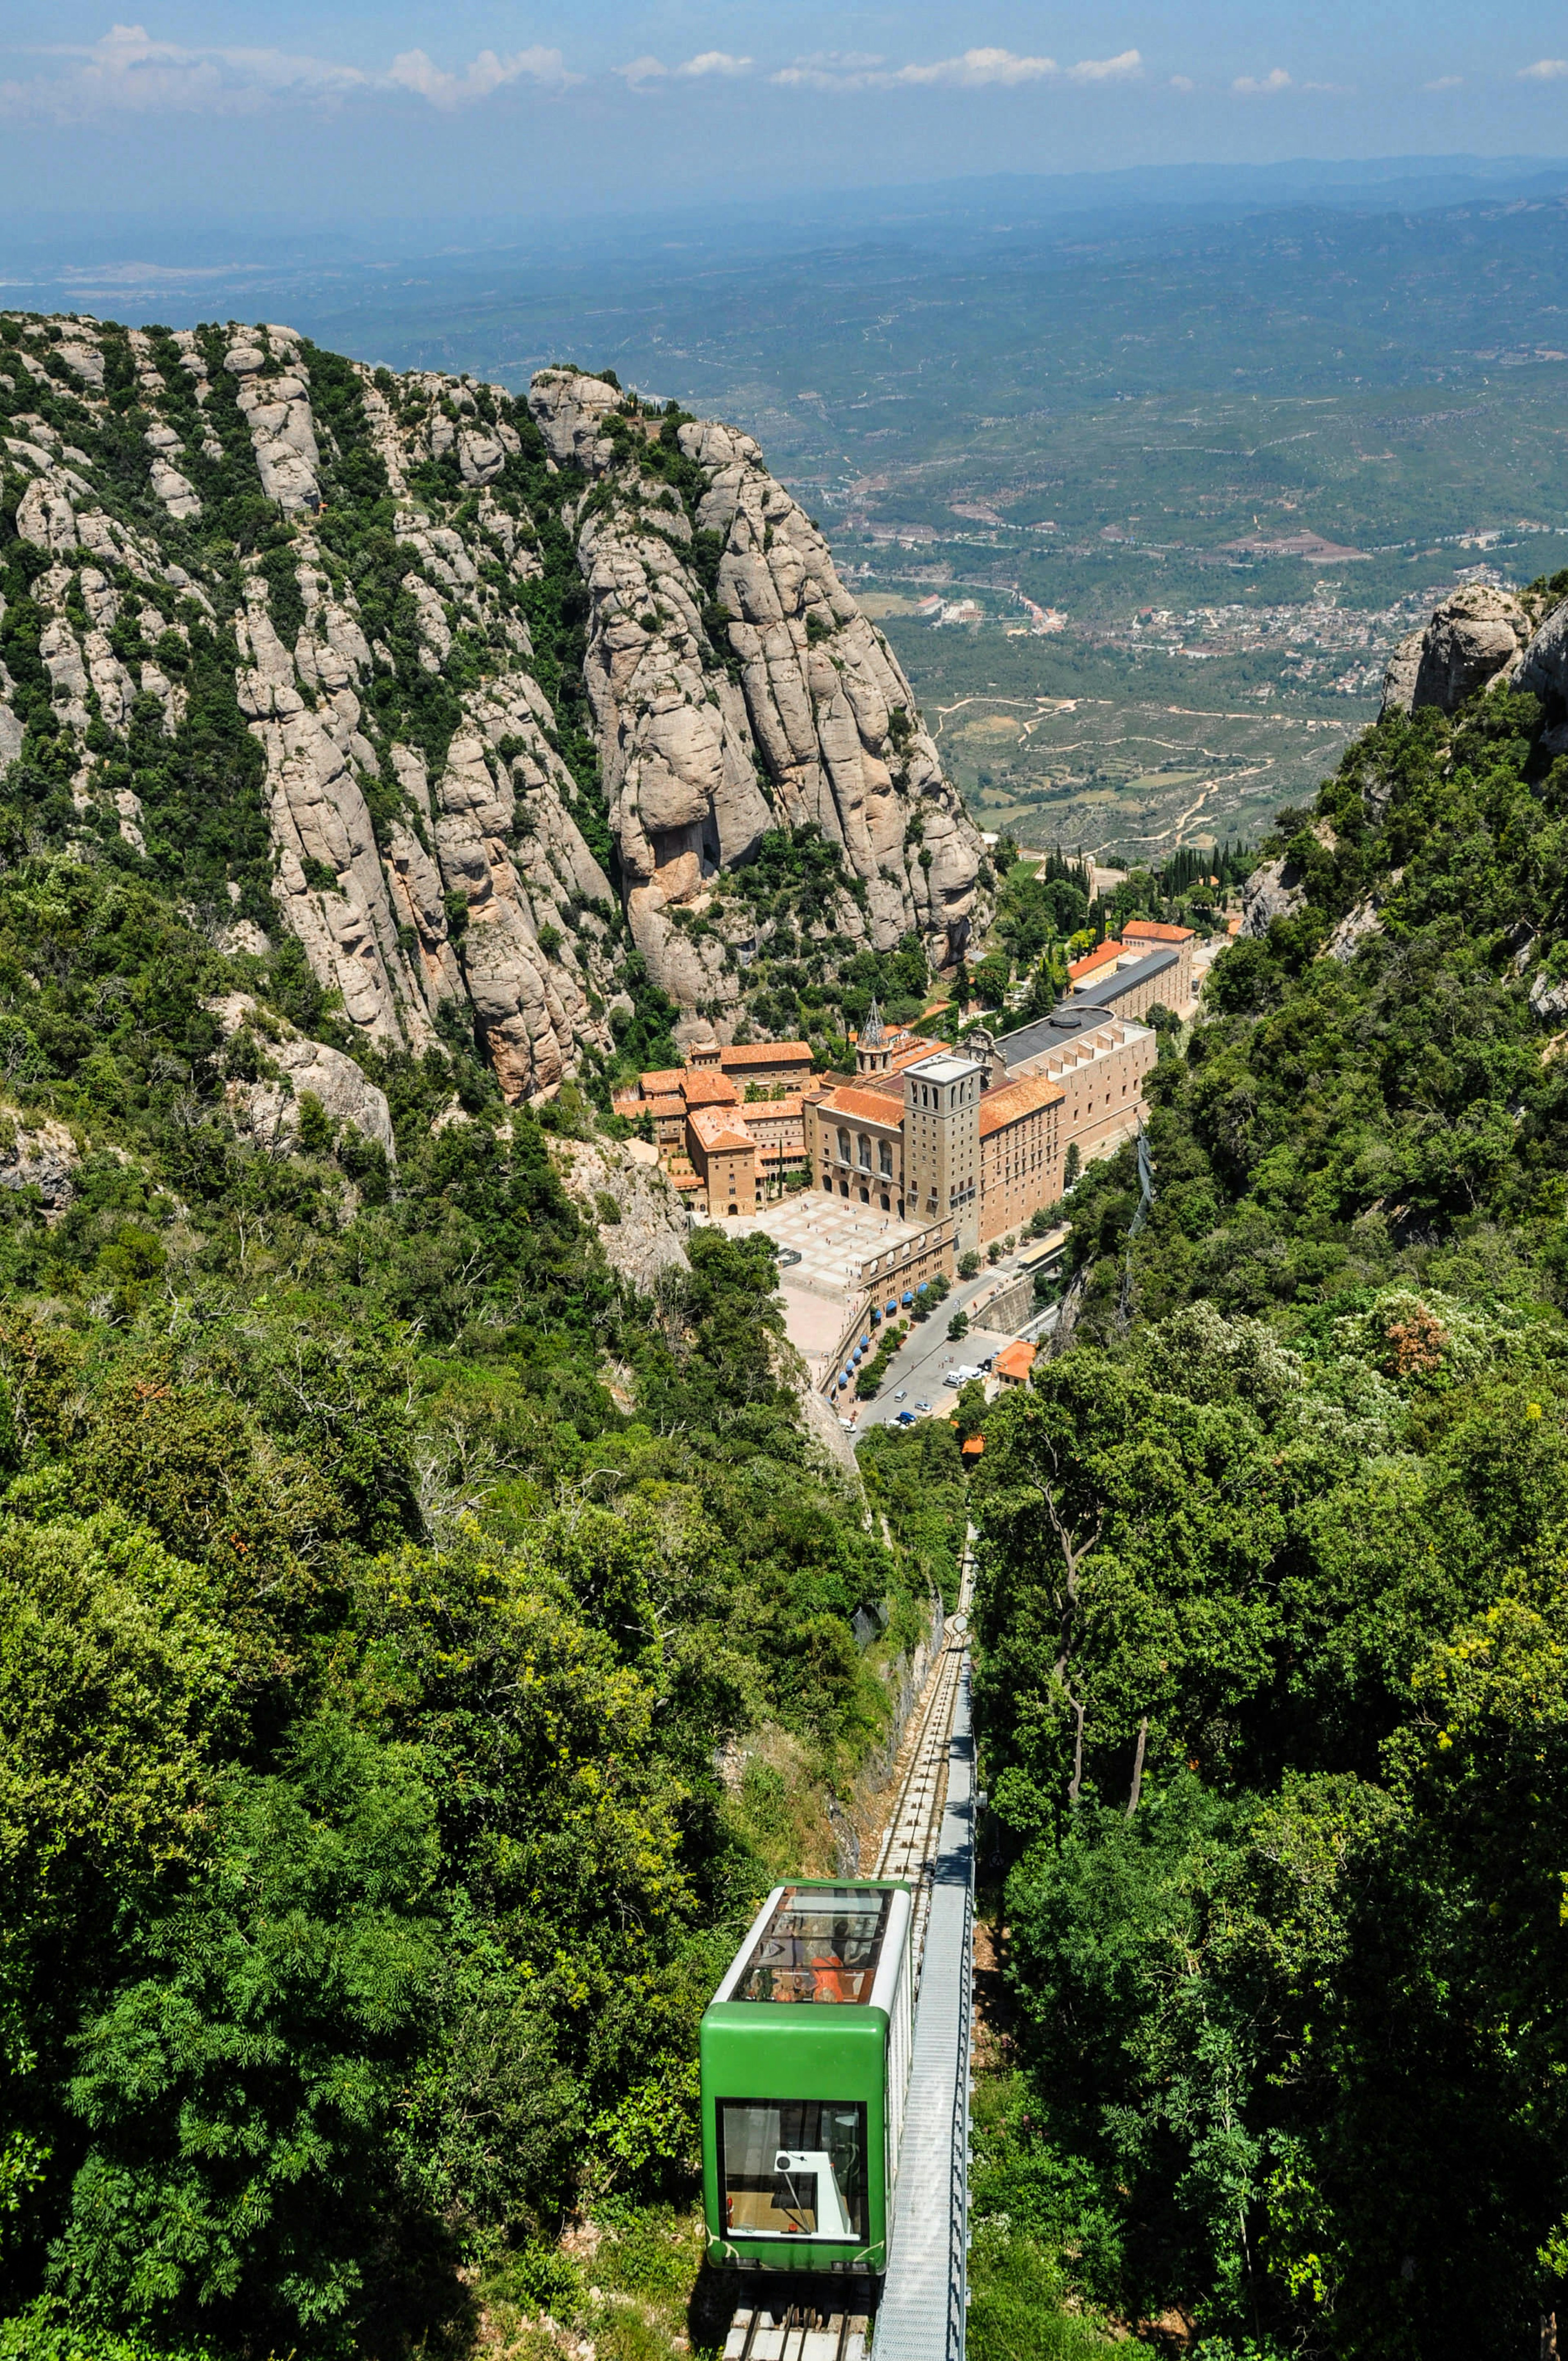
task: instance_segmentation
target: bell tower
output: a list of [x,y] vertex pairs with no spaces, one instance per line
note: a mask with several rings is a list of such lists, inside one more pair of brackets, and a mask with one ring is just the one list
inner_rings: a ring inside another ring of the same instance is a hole
[[939,1053],[904,1069],[905,1201],[908,1219],[923,1222],[951,1217],[955,1226],[955,1247],[959,1254],[978,1247],[979,1114],[985,1066],[965,1056]]
[[866,1022],[858,1038],[856,1051],[857,1077],[866,1077],[886,1073],[889,1070],[891,1055],[884,1027],[877,1002],[873,997]]

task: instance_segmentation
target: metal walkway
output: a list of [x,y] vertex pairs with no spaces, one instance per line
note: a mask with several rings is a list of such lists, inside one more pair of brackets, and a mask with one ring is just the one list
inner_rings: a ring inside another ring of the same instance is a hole
[[946,1805],[934,1862],[889,2266],[875,2323],[872,2361],[964,2361],[967,2290],[969,2102],[972,1986],[974,1784],[967,1650],[959,1671],[948,1743]]

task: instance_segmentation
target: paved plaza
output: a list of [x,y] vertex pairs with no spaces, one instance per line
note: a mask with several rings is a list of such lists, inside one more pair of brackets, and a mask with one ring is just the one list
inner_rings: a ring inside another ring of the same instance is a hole
[[763,1208],[759,1214],[718,1219],[710,1224],[735,1237],[763,1232],[781,1249],[779,1280],[788,1337],[806,1361],[814,1384],[819,1383],[832,1364],[842,1330],[862,1291],[861,1270],[865,1262],[922,1237],[925,1225],[907,1224],[867,1207],[826,1195],[805,1193]]
[[799,1262],[790,1264],[781,1251],[781,1283],[788,1288],[828,1298],[846,1311],[859,1285],[861,1265],[924,1235],[927,1225],[909,1224],[864,1206],[822,1193],[805,1193],[762,1209],[760,1213],[719,1220],[712,1224],[737,1237],[763,1232],[782,1249],[799,1255]]

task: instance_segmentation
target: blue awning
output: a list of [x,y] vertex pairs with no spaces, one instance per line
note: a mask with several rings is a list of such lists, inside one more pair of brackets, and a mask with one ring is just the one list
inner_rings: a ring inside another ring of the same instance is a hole
[[[898,1308],[897,1300],[890,1300],[885,1307],[885,1311],[888,1315],[893,1314]],[[909,1300],[906,1296],[905,1301]]]
[[860,1340],[860,1346],[862,1351],[869,1349],[871,1341],[869,1335],[863,1334]]
[[847,1370],[840,1374],[838,1383],[840,1389],[846,1388],[850,1381],[850,1374]]
[[850,1359],[851,1367],[858,1365],[861,1358],[861,1349],[858,1346],[852,1350]]
[[927,1292],[929,1286],[929,1282],[920,1282],[916,1291],[917,1294]]
[[913,1303],[915,1300],[913,1292],[905,1291],[901,1300],[903,1304],[909,1305]]

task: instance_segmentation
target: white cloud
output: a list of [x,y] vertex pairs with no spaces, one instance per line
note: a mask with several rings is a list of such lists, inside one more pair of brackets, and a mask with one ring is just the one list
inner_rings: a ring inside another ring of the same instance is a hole
[[796,70],[816,70],[857,72],[882,67],[886,61],[881,53],[855,51],[817,51],[799,57],[793,61]]
[[1245,95],[1269,94],[1291,86],[1291,77],[1285,70],[1276,67],[1263,79],[1243,76],[1235,79],[1232,86],[1235,93]]
[[1425,82],[1421,87],[1426,93],[1436,93],[1463,87],[1463,77],[1456,75],[1446,75]]
[[645,55],[611,70],[635,90],[647,90],[677,77],[690,79],[732,79],[751,72],[754,60],[715,49],[698,54],[671,69],[654,55]]
[[976,48],[952,58],[927,65],[908,64],[886,78],[897,84],[944,84],[968,88],[996,85],[1012,86],[1054,76],[1059,70],[1054,60],[1046,57],[1020,56],[1002,48]]
[[831,90],[859,89],[867,86],[869,77],[861,72],[846,72],[832,67],[804,61],[775,71],[769,79],[776,86]]
[[39,53],[63,60],[63,71],[0,83],[0,114],[71,120],[103,112],[245,111],[263,104],[268,96],[281,93],[331,96],[366,86],[371,78],[359,70],[310,56],[265,48],[191,48],[153,38],[142,25],[117,25],[91,45],[54,45]]
[[1127,78],[1141,73],[1142,62],[1140,52],[1135,49],[1105,60],[1083,60],[1067,71],[1070,80],[1089,82]]
[[141,25],[117,25],[91,45],[57,45],[35,53],[60,60],[58,70],[0,83],[0,116],[79,121],[109,113],[207,112],[220,114],[251,113],[282,98],[334,102],[353,94],[400,90],[416,93],[443,110],[471,103],[521,78],[555,88],[572,82],[558,50],[535,48],[503,58],[487,49],[457,72],[444,71],[417,49],[395,58],[389,71],[376,71],[322,58],[261,47],[188,46],[157,39]]
[[1187,76],[1179,74],[1169,77],[1169,84],[1172,89],[1183,93],[1191,93],[1196,87],[1194,81]]
[[497,90],[522,79],[560,89],[580,78],[566,73],[561,51],[535,47],[502,58],[490,49],[484,49],[461,71],[455,73],[437,68],[424,51],[416,49],[395,57],[388,78],[391,83],[423,97],[440,109],[452,109],[485,98]]
[[1050,56],[1016,54],[1002,47],[973,48],[956,57],[889,68],[879,59],[839,53],[820,53],[800,59],[771,76],[775,84],[840,91],[922,87],[976,88],[1011,88],[1063,79],[1089,82],[1123,79],[1142,72],[1141,54],[1134,49],[1105,60],[1084,60],[1065,70]]
[[734,56],[719,50],[709,50],[693,57],[675,69],[677,74],[689,77],[734,77],[745,74],[752,69],[753,61],[751,58]]
[[1568,77],[1568,60],[1557,59],[1542,59],[1519,71],[1517,78],[1535,80],[1542,82]]

